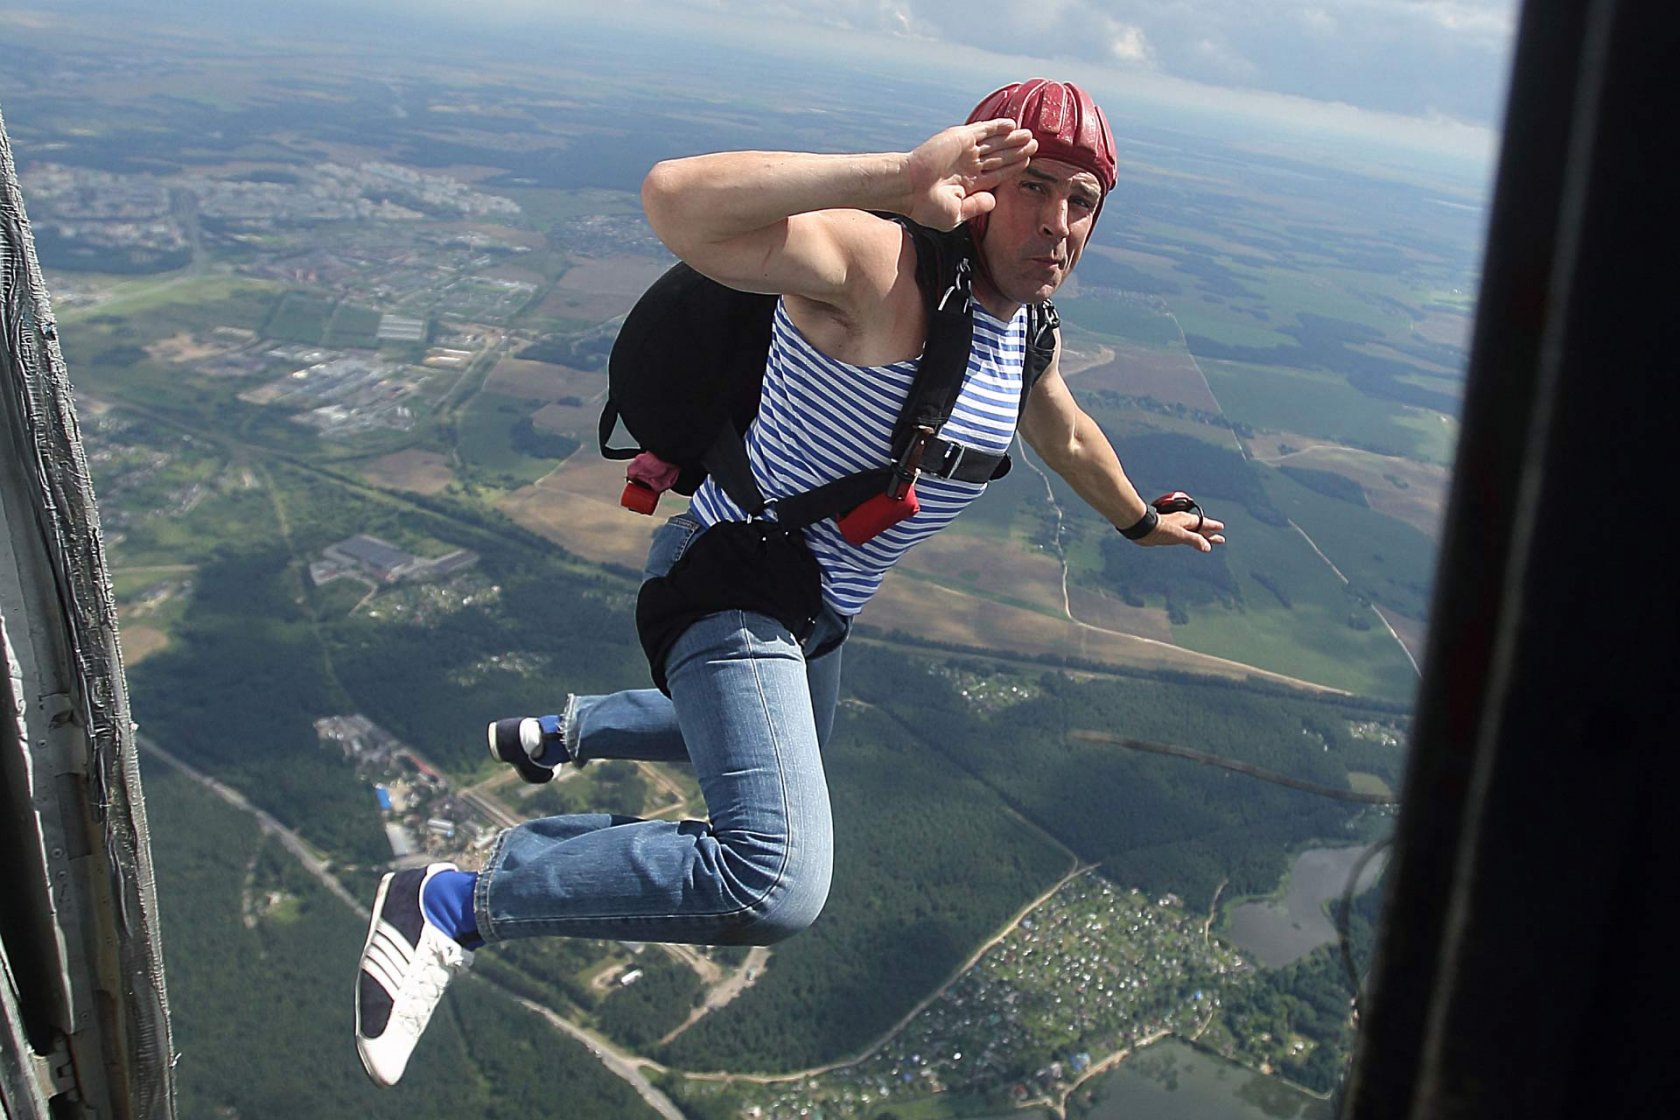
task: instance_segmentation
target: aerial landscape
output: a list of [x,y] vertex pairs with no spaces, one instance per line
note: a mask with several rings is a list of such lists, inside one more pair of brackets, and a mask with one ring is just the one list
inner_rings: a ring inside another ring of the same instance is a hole
[[955,56],[921,69],[604,22],[533,34],[459,18],[355,19],[326,37],[297,20],[242,34],[238,17],[162,20],[76,3],[62,11],[0,5],[0,102],[68,364],[100,509],[152,823],[182,1117],[943,1118],[1328,1117],[1354,1041],[1358,968],[1367,964],[1381,905],[1382,851],[1400,794],[1477,289],[1486,183],[1474,173],[1348,158],[1248,126],[1110,97],[1121,182],[1058,305],[1068,386],[1108,433],[1146,496],[1184,488],[1228,526],[1229,545],[1208,557],[1133,548],[1028,451],[952,529],[910,554],[858,621],[827,764],[838,828],[836,877],[826,912],[809,932],[776,947],[716,948],[552,939],[492,945],[450,994],[402,1086],[368,1084],[351,1048],[350,988],[368,901],[385,870],[443,859],[478,867],[499,830],[536,815],[593,811],[682,819],[706,814],[693,773],[679,765],[601,761],[529,787],[484,754],[485,721],[648,681],[630,614],[653,520],[619,507],[624,468],[596,454],[608,354],[623,315],[674,260],[642,218],[638,187],[658,159],[726,148],[899,151],[958,118],[1015,63]]

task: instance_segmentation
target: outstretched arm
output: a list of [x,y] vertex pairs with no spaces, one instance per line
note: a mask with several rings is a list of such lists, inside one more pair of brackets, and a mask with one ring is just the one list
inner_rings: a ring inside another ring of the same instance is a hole
[[[1148,506],[1127,477],[1117,454],[1097,423],[1077,405],[1059,372],[1060,339],[1056,358],[1034,388],[1023,414],[1022,434],[1028,443],[1084,500],[1118,528],[1128,528],[1142,519]],[[1224,544],[1223,522],[1204,517],[1199,532],[1195,530],[1196,518],[1188,513],[1162,514],[1155,530],[1135,543],[1150,546],[1185,544],[1208,553],[1214,544]]]
[[872,210],[903,214],[922,224],[948,230],[996,205],[991,189],[1024,166],[1036,144],[1029,133],[1006,119],[948,128],[907,153],[840,155],[776,152],[728,152],[663,162],[655,166],[643,184],[643,204],[653,230],[677,256],[715,280],[745,290],[801,296],[844,309],[870,297],[880,299],[897,278],[902,238],[899,229],[866,213]]

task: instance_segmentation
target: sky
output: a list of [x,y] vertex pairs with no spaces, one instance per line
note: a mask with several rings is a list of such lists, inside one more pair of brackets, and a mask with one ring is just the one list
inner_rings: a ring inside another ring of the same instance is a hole
[[[1035,73],[1082,82],[1106,103],[1164,105],[1457,160],[1485,171],[1495,160],[1520,0],[612,0],[340,0],[294,0],[279,11],[303,18],[302,8],[320,8],[339,20],[355,17],[402,27],[421,9],[440,17],[542,35],[559,35],[573,21],[736,34],[761,49],[824,50],[838,59],[867,56],[909,68],[928,68],[931,60],[954,74],[1025,77]],[[278,14],[271,0],[172,0],[171,9],[202,8],[262,26]],[[0,15],[9,9],[131,7],[139,0],[0,0]]]
[[[1020,71],[1079,80],[1100,88],[1213,111],[1231,111],[1492,162],[1501,125],[1519,0],[621,0],[609,6],[572,0],[475,0],[477,17],[503,23],[580,18],[739,27],[746,37],[830,43],[836,52],[861,49],[911,60],[938,49],[944,61],[987,58],[995,70],[1012,58]],[[458,0],[403,0],[403,8],[461,9]],[[395,0],[344,0],[373,8]]]
[[[1503,102],[1509,48],[1515,29],[1517,0],[684,0],[680,5],[644,0],[643,7],[697,9],[773,22],[847,29],[923,43],[945,43],[1105,67],[1118,73],[1156,76],[1227,89],[1284,94],[1417,118],[1438,118],[1496,128]],[[536,5],[535,0],[485,0],[514,9]]]

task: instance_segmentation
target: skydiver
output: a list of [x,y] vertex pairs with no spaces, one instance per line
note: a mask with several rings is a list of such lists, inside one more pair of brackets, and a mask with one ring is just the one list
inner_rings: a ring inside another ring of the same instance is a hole
[[[833,831],[820,751],[833,726],[843,640],[891,565],[985,491],[984,482],[921,478],[919,511],[861,546],[848,542],[832,520],[810,525],[801,538],[820,571],[820,614],[803,641],[773,616],[739,608],[705,615],[680,632],[662,664],[668,689],[570,697],[557,715],[499,720],[488,728],[490,752],[532,782],[548,781],[560,765],[602,758],[691,761],[708,807],[709,821],[628,820],[603,814],[539,818],[502,833],[481,873],[442,863],[387,875],[380,885],[357,976],[356,1042],[365,1069],[382,1086],[396,1083],[446,986],[483,943],[541,935],[710,944],[770,944],[808,927],[830,890]],[[840,154],[732,151],[661,162],[646,177],[641,194],[650,226],[674,254],[705,275],[737,289],[780,295],[759,415],[747,439],[754,479],[772,500],[889,455],[892,425],[921,355],[929,321],[911,236],[885,212],[946,232],[966,223],[975,244],[973,337],[966,383],[942,435],[982,453],[1001,455],[1015,434],[1028,305],[1049,299],[1076,265],[1116,179],[1115,143],[1103,112],[1081,87],[1035,78],[993,91],[961,125],[940,131],[908,153]],[[1019,412],[1021,433],[1033,450],[1118,531],[1142,546],[1187,546],[1206,552],[1224,541],[1222,523],[1197,512],[1158,512],[1137,493],[1107,437],[1073,399],[1059,370],[1060,334],[1054,358]],[[654,532],[645,575],[663,577],[715,527],[748,517],[711,478],[684,511]]]

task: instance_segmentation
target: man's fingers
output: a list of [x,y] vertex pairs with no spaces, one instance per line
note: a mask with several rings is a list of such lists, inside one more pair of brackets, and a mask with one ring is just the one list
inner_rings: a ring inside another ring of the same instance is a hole
[[1185,544],[1205,553],[1211,552],[1214,545],[1226,543],[1223,535],[1224,523],[1204,516],[1198,528],[1197,515],[1185,512],[1162,515],[1160,526],[1170,531],[1168,539],[1158,542],[1162,544]]
[[964,196],[960,204],[960,215],[959,224],[977,216],[988,213],[995,208],[996,202],[995,196],[990,191],[975,191]]
[[1031,130],[1014,127],[1013,122],[1007,121],[998,122],[1005,126],[1001,129],[988,128],[976,136],[977,146],[984,150],[1024,149],[1030,145],[1036,147],[1036,141]]
[[1029,152],[1024,149],[1011,149],[999,152],[982,153],[980,160],[981,173],[1000,174],[1025,166],[1029,158]]
[[1017,131],[1026,131],[1017,129],[1015,120],[1008,118],[995,118],[987,121],[975,122],[968,126],[977,137],[989,137],[1007,135]]
[[[974,135],[975,148],[983,158],[998,157],[1007,163],[1027,158],[1037,149],[1037,141],[1029,130],[1014,127],[1013,121],[1004,120],[997,122],[988,122],[984,130]],[[1002,125],[996,129],[991,125]]]

